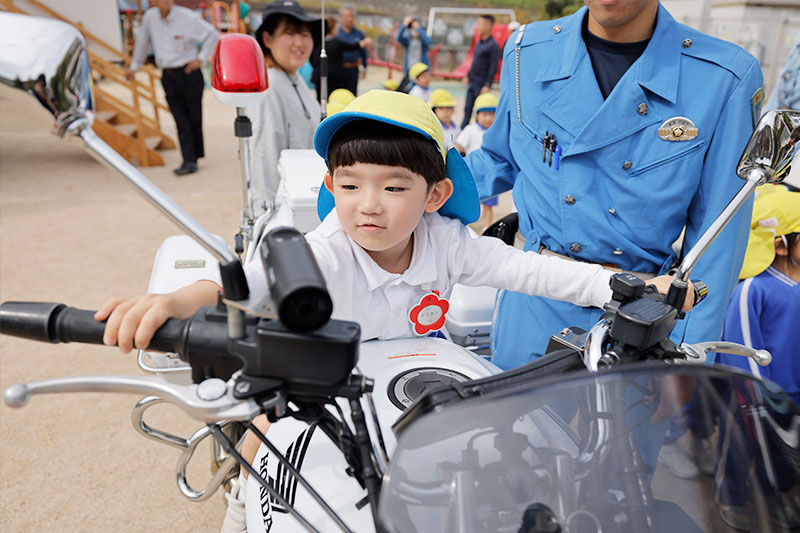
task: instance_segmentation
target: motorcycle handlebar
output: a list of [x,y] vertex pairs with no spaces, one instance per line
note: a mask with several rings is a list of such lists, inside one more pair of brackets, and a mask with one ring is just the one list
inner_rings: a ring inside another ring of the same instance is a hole
[[[5,302],[0,305],[0,334],[15,336],[43,342],[60,343],[77,342],[91,344],[103,344],[103,335],[106,321],[101,322],[94,319],[94,311],[76,309],[59,303],[37,302]],[[169,319],[155,334],[148,348],[155,350],[169,352],[179,352],[185,321],[176,319]]]

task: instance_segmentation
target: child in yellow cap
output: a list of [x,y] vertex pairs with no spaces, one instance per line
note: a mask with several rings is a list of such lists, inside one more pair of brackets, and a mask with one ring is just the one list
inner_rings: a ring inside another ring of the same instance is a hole
[[414,84],[414,85],[409,92],[410,95],[419,98],[425,102],[429,101],[431,90],[429,86],[431,79],[431,73],[428,65],[419,61],[410,67],[408,73],[408,77]]
[[447,149],[453,147],[455,138],[457,137],[461,130],[460,126],[452,119],[455,103],[451,93],[445,89],[440,88],[432,91],[430,98],[430,104],[434,113],[440,121],[444,132],[444,143]]
[[[474,106],[476,117],[475,122],[468,124],[455,138],[454,144],[456,148],[462,155],[466,155],[480,148],[482,143],[484,132],[494,123],[496,108],[498,104],[498,98],[493,94],[488,92],[480,95],[475,99]],[[493,207],[498,205],[497,197],[486,198],[482,203],[482,212],[478,226],[485,228],[493,222]]]
[[760,368],[751,359],[724,355],[717,356],[720,362],[737,366],[777,382],[800,403],[800,357],[795,356],[800,343],[800,257],[800,192],[790,192],[784,185],[764,185],[757,189],[748,244],[740,276],[743,281],[735,289],[726,312],[723,334],[725,340],[742,343],[757,349],[767,349],[773,354],[773,360],[770,365]]
[[456,138],[455,145],[462,155],[466,155],[480,148],[484,133],[494,122],[496,109],[498,104],[498,98],[493,94],[488,92],[480,95],[475,99],[474,107],[475,109],[475,121],[466,126]]
[[[718,362],[739,368],[777,383],[800,406],[800,358],[797,351],[800,346],[800,192],[791,192],[783,185],[764,185],[757,189],[748,244],[740,277],[741,281],[734,291],[726,311],[722,339],[755,348],[769,350],[773,361],[765,367],[760,367],[750,358],[720,354],[716,357]],[[742,461],[742,457],[751,456],[754,450],[742,449],[747,443],[721,437],[719,448],[721,452],[717,467],[718,474],[715,495],[724,521],[741,529],[752,523],[747,505],[748,494],[749,461]],[[720,436],[727,435],[725,420],[720,420]],[[795,523],[786,523],[787,529],[800,525],[795,516]],[[781,473],[776,465],[776,474],[779,478]]]

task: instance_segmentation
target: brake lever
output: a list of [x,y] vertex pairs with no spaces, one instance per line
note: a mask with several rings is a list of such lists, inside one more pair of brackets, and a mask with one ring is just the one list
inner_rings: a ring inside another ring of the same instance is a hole
[[772,357],[769,351],[765,350],[757,350],[737,343],[722,341],[712,341],[693,344],[682,343],[677,350],[685,356],[684,360],[676,359],[679,361],[694,364],[705,364],[707,353],[725,353],[752,358],[759,366],[766,366],[771,363]]
[[37,394],[71,392],[107,392],[155,395],[177,406],[192,418],[207,423],[213,423],[227,420],[246,421],[266,410],[286,403],[282,394],[277,394],[259,403],[252,399],[241,400],[234,397],[233,380],[225,382],[217,378],[207,379],[199,384],[185,385],[170,384],[159,378],[150,377],[101,375],[52,379],[24,384],[16,384],[6,388],[3,394],[4,401],[8,406],[17,408],[25,406],[31,397]]

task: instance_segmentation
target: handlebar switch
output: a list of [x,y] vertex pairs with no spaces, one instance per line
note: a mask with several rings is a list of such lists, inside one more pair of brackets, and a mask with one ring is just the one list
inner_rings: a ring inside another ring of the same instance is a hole
[[610,287],[613,293],[612,300],[624,303],[635,299],[642,295],[645,289],[645,282],[635,275],[628,273],[619,273],[612,276],[610,280]]

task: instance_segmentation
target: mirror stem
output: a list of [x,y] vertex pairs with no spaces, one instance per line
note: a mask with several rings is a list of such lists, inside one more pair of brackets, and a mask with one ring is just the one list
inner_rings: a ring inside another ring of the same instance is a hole
[[675,277],[676,281],[688,282],[690,275],[698,260],[717,236],[752,194],[757,186],[765,182],[768,177],[764,171],[756,168],[749,171],[747,180],[736,195],[702,235],[697,242],[686,255],[677,270]]
[[[233,300],[240,300],[248,297],[247,284],[241,264],[231,250],[149,180],[131,164],[95,134],[89,126],[80,130],[79,135],[91,150],[95,154],[103,161],[119,171],[129,182],[185,232],[193,237],[218,260],[225,295]],[[228,304],[229,337],[240,338],[244,335],[243,313]]]
[[229,263],[233,261],[238,261],[232,251],[175,202],[143,175],[131,164],[96,135],[91,128],[87,127],[80,131],[80,136],[90,149],[104,161],[120,172],[129,182],[185,232],[193,237],[221,263]]

